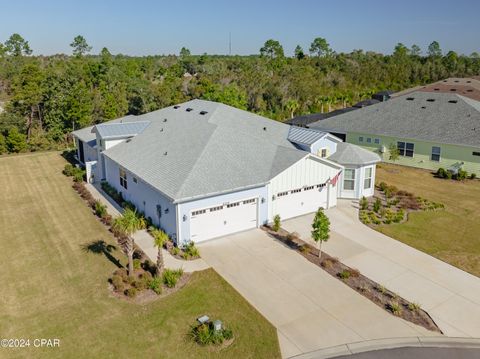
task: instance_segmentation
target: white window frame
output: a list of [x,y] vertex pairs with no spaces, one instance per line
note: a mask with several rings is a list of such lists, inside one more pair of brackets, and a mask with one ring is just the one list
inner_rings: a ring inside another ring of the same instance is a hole
[[124,189],[128,189],[128,187],[127,174],[125,169],[119,167],[119,178],[120,184]]
[[[343,183],[343,189],[349,191],[355,191],[355,180],[356,170],[354,169],[346,169],[344,170]],[[351,183],[352,184],[352,188],[348,188],[344,185],[347,183]],[[347,173],[352,173],[352,174],[351,178],[347,177]]]
[[[365,167],[364,185],[364,189],[371,189],[372,187],[373,169],[373,167],[367,167],[366,169]],[[368,177],[367,175],[367,170],[369,173]],[[368,182],[368,186],[367,184]]]

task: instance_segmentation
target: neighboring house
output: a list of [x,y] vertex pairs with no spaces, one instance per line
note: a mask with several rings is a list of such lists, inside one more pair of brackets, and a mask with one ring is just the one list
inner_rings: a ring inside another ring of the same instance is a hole
[[449,93],[461,95],[474,100],[480,101],[480,80],[474,77],[470,78],[450,78],[443,80],[424,86],[418,86],[412,89],[408,89],[401,92],[403,95],[411,93],[417,91],[428,92]]
[[300,127],[304,127],[308,128],[310,124],[322,120],[342,114],[348,112],[358,109],[357,107],[349,107],[335,110],[325,113],[316,113],[297,116],[284,122],[287,124]]
[[[87,168],[89,181],[106,180],[156,224],[162,228],[180,245],[192,241],[197,242],[256,227],[272,221],[275,214],[285,219],[316,211],[319,207],[328,208],[335,205],[342,186],[337,185],[342,178],[343,166],[340,159],[336,162],[328,159],[337,152],[340,140],[329,134],[313,130],[295,128],[251,113],[210,101],[194,100],[138,116],[129,116],[73,132],[77,146],[77,157]],[[368,195],[372,193],[374,182],[374,162],[370,157],[364,167],[373,167],[371,188],[359,190],[358,195]],[[347,194],[358,199],[357,192]]]
[[384,161],[390,161],[389,146],[394,145],[400,150],[400,156],[396,163],[427,169],[435,170],[441,167],[448,168],[459,164],[466,172],[480,174],[480,102],[474,100],[458,94],[416,91],[405,95],[393,98],[387,101],[355,111],[311,124],[310,128],[332,133],[338,137],[343,135],[347,142],[364,147],[381,155]]

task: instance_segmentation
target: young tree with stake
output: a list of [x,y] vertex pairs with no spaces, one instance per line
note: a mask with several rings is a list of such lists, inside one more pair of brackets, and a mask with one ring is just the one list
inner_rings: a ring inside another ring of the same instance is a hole
[[326,242],[329,238],[330,226],[330,222],[328,218],[324,213],[323,208],[319,208],[315,215],[312,225],[312,230],[311,234],[313,239],[317,243],[319,251],[319,258],[321,258],[321,248],[322,242]]

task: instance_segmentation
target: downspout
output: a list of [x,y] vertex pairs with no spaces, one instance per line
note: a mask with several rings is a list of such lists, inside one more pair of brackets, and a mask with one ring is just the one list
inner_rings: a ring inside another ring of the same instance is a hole
[[176,206],[176,243],[178,247],[180,244],[181,239],[181,235],[180,216],[180,210],[178,202],[175,206]]

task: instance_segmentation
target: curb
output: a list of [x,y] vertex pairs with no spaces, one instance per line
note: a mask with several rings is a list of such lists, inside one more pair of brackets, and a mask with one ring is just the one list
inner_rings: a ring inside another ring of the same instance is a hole
[[321,359],[334,358],[340,356],[345,356],[365,352],[386,349],[392,349],[406,347],[444,348],[469,348],[480,349],[480,338],[469,338],[439,337],[419,337],[397,338],[376,339],[339,345],[310,352],[290,357],[290,359]]

